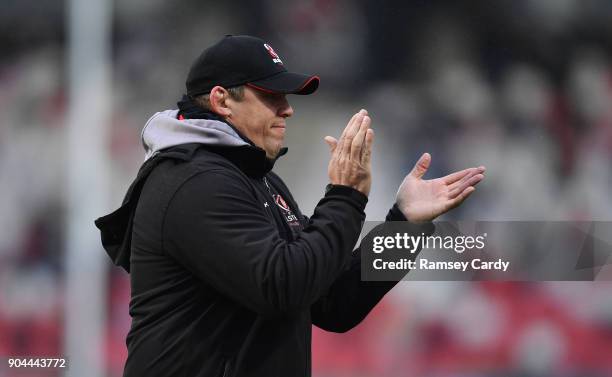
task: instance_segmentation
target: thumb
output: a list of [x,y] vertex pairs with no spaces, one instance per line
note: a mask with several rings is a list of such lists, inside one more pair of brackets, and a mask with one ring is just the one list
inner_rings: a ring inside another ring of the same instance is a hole
[[324,136],[324,140],[328,145],[330,149],[330,153],[332,153],[333,154],[337,146],[338,142],[334,137],[330,136],[326,136],[325,138]]
[[427,171],[430,165],[431,161],[431,157],[429,153],[424,153],[419,159],[410,173],[410,175],[416,178],[422,178]]

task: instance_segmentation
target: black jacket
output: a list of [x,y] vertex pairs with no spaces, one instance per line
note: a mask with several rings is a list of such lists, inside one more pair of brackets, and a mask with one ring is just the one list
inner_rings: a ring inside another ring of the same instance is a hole
[[[363,282],[360,278],[360,251],[350,252],[357,241],[365,216],[366,196],[348,187],[332,186],[318,204],[311,218],[303,216],[288,189],[279,177],[270,171],[271,165],[262,150],[248,145],[233,147],[191,143],[166,149],[146,162],[128,193],[123,208],[96,221],[102,232],[104,246],[117,264],[122,265],[130,272],[132,293],[130,305],[132,325],[127,338],[128,358],[123,376],[311,376],[311,324],[329,331],[345,332],[357,325],[395,283],[391,282]],[[406,220],[395,207],[386,220]]]

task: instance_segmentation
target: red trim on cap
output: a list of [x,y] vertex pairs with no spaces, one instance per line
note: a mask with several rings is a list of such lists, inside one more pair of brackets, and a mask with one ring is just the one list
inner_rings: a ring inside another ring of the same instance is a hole
[[[253,88],[267,93],[276,94],[282,94],[282,92],[279,92],[264,88],[251,83],[246,83],[246,85]],[[301,91],[307,86],[315,79],[320,81],[320,77],[315,75],[315,76],[310,77],[297,91],[293,92],[295,94],[299,93]]]
[[267,93],[276,94],[280,94],[280,92],[276,92],[262,87],[260,87],[251,83],[246,83],[246,85],[253,88]]
[[316,79],[316,80],[320,81],[320,77],[315,75],[310,78],[299,88],[298,92],[301,91],[314,80]]

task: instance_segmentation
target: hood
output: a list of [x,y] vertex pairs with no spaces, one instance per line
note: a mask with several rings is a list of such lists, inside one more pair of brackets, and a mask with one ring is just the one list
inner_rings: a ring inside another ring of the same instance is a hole
[[[115,264],[130,272],[130,258],[132,226],[136,208],[141,191],[147,178],[153,169],[161,162],[169,158],[184,161],[190,161],[197,149],[202,145],[210,146],[210,150],[222,155],[232,162],[248,175],[262,177],[273,168],[276,159],[286,153],[287,149],[282,148],[275,160],[268,159],[264,150],[253,145],[242,137],[233,127],[222,121],[211,119],[177,119],[178,110],[167,110],[154,114],[145,125],[141,134],[142,143],[145,149],[145,162],[140,169],[136,178],[128,190],[121,207],[113,212],[96,220],[95,225],[100,229],[103,246]],[[170,149],[181,144],[182,148]]]
[[185,119],[181,120],[177,119],[178,110],[166,110],[155,114],[148,120],[143,129],[141,135],[142,144],[145,150],[145,162],[160,151],[167,148],[183,144],[196,143],[213,146],[224,147],[241,147],[250,146],[233,128],[224,122],[210,119]]

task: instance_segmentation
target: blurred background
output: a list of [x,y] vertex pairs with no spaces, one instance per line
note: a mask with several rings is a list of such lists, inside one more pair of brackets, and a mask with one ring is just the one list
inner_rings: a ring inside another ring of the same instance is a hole
[[[295,114],[288,124],[287,143],[290,152],[274,168],[286,181],[305,214],[310,214],[325,190],[328,152],[322,137],[339,134],[352,114],[362,108],[369,109],[375,130],[374,179],[367,220],[381,220],[393,202],[395,190],[421,153],[428,151],[434,156],[428,177],[437,177],[468,166],[486,165],[487,177],[468,202],[445,218],[473,220],[612,220],[612,2],[608,0],[504,0],[442,1],[386,0],[190,1],[170,2],[155,0],[108,1],[3,0],[0,19],[0,356],[66,356],[71,366],[66,375],[121,376],[126,356],[125,337],[129,328],[129,275],[112,265],[102,249],[92,220],[117,208],[143,160],[140,130],[154,112],[176,107],[190,63],[206,47],[226,34],[253,34],[268,40],[290,70],[320,74],[322,86],[314,96],[291,96]],[[321,377],[356,376],[473,377],[495,376],[556,377],[612,377],[612,284],[605,282],[401,282],[359,327],[341,336],[313,330],[313,375]],[[0,366],[0,376],[57,376],[65,372],[42,370],[9,370]]]

